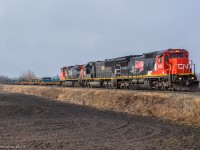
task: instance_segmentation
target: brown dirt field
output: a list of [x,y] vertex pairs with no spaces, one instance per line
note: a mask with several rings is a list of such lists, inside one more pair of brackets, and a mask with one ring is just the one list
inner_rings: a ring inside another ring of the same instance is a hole
[[10,93],[6,93],[0,92],[0,149],[60,149],[75,150],[79,149],[96,150],[123,150],[127,149],[138,150],[147,150],[166,149],[175,150],[179,149],[183,150],[194,149],[200,149],[200,128],[189,126],[176,124],[150,117],[144,117],[109,111],[102,111],[84,106],[64,103],[62,102],[45,99],[29,95]]

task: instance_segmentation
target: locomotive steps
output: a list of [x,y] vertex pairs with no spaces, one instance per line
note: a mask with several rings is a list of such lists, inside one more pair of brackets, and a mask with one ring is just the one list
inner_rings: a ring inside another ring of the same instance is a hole
[[127,113],[132,114],[146,116],[152,116],[164,119],[167,119],[182,123],[192,124],[200,126],[200,93],[185,93],[187,94],[179,93],[175,93],[167,92],[169,93],[149,91],[151,92],[137,91],[124,91],[120,90],[88,89],[66,88],[45,87],[31,86],[2,85],[0,87],[0,91],[13,92],[35,95],[43,98],[56,100],[68,103],[71,103],[85,106],[92,107],[104,110],[108,110]]

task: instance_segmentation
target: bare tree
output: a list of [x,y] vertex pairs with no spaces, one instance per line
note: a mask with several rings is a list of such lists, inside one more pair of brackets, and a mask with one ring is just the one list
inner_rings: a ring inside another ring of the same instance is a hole
[[34,72],[30,70],[27,71],[22,73],[20,77],[22,80],[28,81],[32,79],[36,79],[36,76]]

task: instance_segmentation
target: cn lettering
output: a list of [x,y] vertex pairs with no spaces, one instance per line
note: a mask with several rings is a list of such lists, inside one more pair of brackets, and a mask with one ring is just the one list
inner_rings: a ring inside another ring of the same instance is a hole
[[178,64],[178,69],[183,69],[181,70],[188,69],[189,69],[189,64]]

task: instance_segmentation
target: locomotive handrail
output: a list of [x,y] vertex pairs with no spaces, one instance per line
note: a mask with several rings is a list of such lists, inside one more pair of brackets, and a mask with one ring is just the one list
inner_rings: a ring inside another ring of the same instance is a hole
[[[191,72],[192,74],[194,69],[194,74],[196,74],[196,65],[195,63],[194,65],[192,60],[188,60],[192,63],[190,64],[191,66],[190,65]],[[194,68],[195,69],[192,68],[193,66]]]

